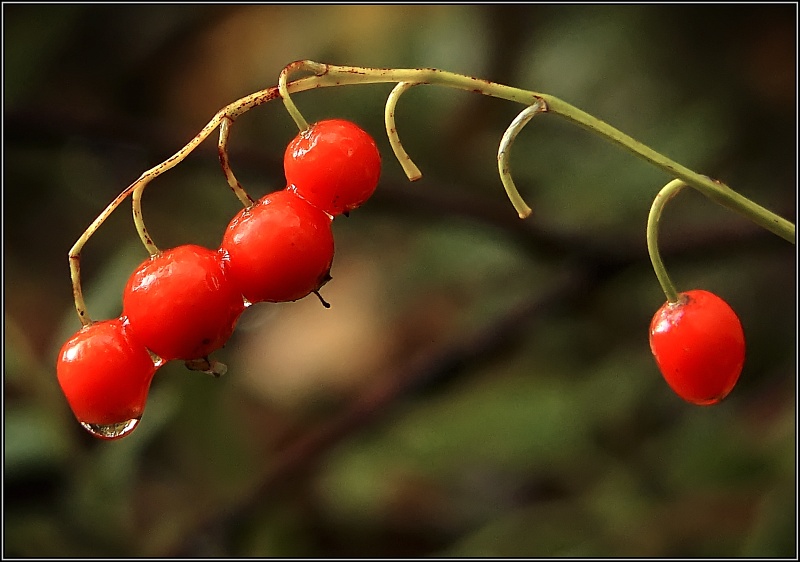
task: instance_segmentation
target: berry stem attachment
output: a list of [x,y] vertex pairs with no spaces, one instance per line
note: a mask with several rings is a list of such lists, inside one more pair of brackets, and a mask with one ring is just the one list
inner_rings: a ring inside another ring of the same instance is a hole
[[233,123],[233,119],[225,115],[221,120],[219,127],[220,131],[218,145],[218,154],[220,163],[228,184],[234,193],[246,208],[252,205],[254,201],[247,193],[235,176],[231,167],[227,150],[227,146],[230,132],[230,127]]
[[80,255],[70,253],[69,257],[70,271],[73,289],[73,297],[76,311],[83,327],[90,325],[92,321],[88,314],[80,282]]
[[678,292],[674,284],[669,277],[660,255],[658,244],[658,228],[663,209],[667,202],[671,199],[682,189],[688,185],[680,179],[675,179],[664,186],[656,196],[650,210],[647,223],[646,235],[648,252],[657,278],[667,298],[668,302],[675,303],[679,300]]
[[159,254],[159,250],[148,233],[144,222],[141,207],[141,199],[144,188],[147,184],[141,184],[133,191],[132,198],[132,208],[135,227],[143,244],[151,257]]
[[299,60],[291,63],[283,68],[279,76],[278,88],[281,97],[287,110],[301,132],[308,129],[309,125],[290,97],[287,85],[287,81],[289,74],[299,70],[304,70],[313,72],[318,76],[325,73],[327,70],[326,65],[307,60]]
[[80,275],[80,254],[86,243],[118,206],[137,189],[142,189],[154,179],[175,166],[182,161],[218,127],[223,119],[228,118],[233,119],[245,112],[268,101],[279,97],[278,88],[272,87],[252,94],[238,100],[221,109],[190,142],[166,160],[144,172],[140,177],[121,192],[94,220],[78,239],[69,251],[68,255],[75,307],[80,320],[84,326],[92,323],[85,304],[82,291]]
[[387,99],[385,110],[385,123],[388,139],[395,155],[409,181],[417,181],[422,177],[422,173],[410,157],[403,147],[398,135],[395,122],[395,114],[397,101],[402,94],[409,89],[418,84],[411,82],[399,82],[392,90]]
[[70,272],[73,290],[73,295],[76,311],[83,326],[87,326],[93,323],[88,313],[83,295],[80,279],[80,253],[82,248],[88,240],[93,234],[108,217],[130,193],[132,190],[130,186],[113,200],[89,226],[78,239],[70,250],[68,256],[69,260]]
[[519,215],[521,219],[527,218],[532,212],[519,193],[510,172],[509,155],[511,147],[519,132],[533,117],[540,113],[547,111],[547,106],[543,100],[538,100],[518,114],[503,134],[499,147],[497,158],[500,177],[509,198]]

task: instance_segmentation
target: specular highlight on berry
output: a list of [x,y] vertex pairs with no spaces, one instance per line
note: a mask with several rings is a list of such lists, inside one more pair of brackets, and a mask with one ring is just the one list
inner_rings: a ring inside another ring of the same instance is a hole
[[223,256],[217,251],[189,244],[165,251],[144,261],[130,277],[123,293],[123,314],[129,317],[131,336],[164,360],[190,360],[205,357],[225,344],[233,332],[239,317],[245,307],[241,292],[229,278]]
[[376,189],[381,174],[381,157],[374,139],[365,131],[352,122],[341,119],[330,119],[317,122],[297,135],[288,145],[284,157],[284,167],[288,188],[318,208],[333,216],[349,212],[363,205]]
[[332,217],[289,190],[283,190],[266,195],[254,205],[239,212],[232,220],[226,229],[220,246],[228,265],[227,270],[232,282],[250,303],[295,301],[319,290],[329,278],[334,254],[334,241],[331,227]]

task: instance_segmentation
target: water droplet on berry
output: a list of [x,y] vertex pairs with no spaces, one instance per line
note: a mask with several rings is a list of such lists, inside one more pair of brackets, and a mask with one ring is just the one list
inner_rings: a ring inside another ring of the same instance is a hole
[[156,354],[149,350],[148,350],[155,367],[157,368],[162,366],[165,362],[163,358],[162,358]]
[[94,424],[83,422],[79,423],[90,433],[96,437],[109,440],[118,439],[127,435],[136,428],[141,418],[134,418],[126,421],[106,425]]

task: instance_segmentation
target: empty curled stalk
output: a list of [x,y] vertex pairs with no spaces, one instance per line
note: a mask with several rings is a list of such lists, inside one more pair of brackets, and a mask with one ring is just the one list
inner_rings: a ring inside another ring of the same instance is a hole
[[544,100],[538,100],[518,114],[503,134],[499,147],[497,158],[500,177],[507,194],[513,205],[522,219],[527,218],[531,213],[531,209],[522,198],[514,182],[510,172],[509,155],[511,146],[519,132],[534,116],[547,110]]
[[410,157],[403,147],[398,135],[395,122],[395,110],[397,102],[400,96],[406,91],[417,84],[410,82],[401,82],[396,85],[388,96],[385,108],[385,123],[388,139],[392,148],[396,158],[410,181],[416,181],[422,177],[422,173]]

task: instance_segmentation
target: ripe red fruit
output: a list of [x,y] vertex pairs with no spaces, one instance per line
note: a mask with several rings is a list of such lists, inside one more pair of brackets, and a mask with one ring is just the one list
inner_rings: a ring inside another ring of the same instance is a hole
[[350,121],[339,119],[331,119],[317,122],[297,135],[288,145],[284,157],[284,169],[289,188],[320,209],[334,216],[348,212],[362,205],[372,194],[376,188],[381,173],[381,158],[375,141],[368,133]]
[[228,274],[236,286],[250,302],[283,302],[297,300],[319,289],[328,280],[334,253],[334,242],[331,228],[332,218],[291,191],[283,190],[265,196],[252,206],[239,212],[231,221],[224,234],[221,247],[228,261]]
[[244,301],[240,292],[226,275],[223,257],[219,252],[195,245],[184,245],[163,252],[146,260],[130,277],[123,293],[123,314],[129,318],[131,336],[136,339],[164,360],[178,359],[187,360],[205,357],[224,345],[234,330],[237,321],[244,308]]
[[713,405],[726,397],[735,385],[743,368],[745,353],[744,333],[738,316],[726,302],[712,293],[702,290],[693,290],[680,294],[677,303],[665,303],[654,315],[650,328],[650,346],[661,373],[672,389],[686,401],[700,405]]
[[147,350],[129,337],[127,325],[123,317],[111,320],[99,321],[82,328],[62,346],[57,361],[57,378],[63,392],[76,418],[95,435],[106,438],[118,437],[132,430],[143,413],[150,385],[157,368]]

